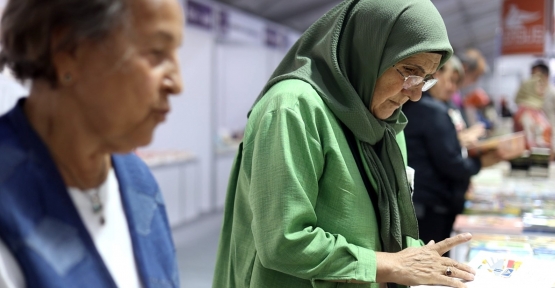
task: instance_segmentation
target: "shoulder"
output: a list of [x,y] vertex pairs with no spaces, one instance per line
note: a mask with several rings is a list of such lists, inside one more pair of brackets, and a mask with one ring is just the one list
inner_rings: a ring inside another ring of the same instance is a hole
[[289,109],[301,113],[311,112],[310,111],[324,108],[325,105],[321,98],[313,87],[308,83],[304,81],[295,79],[290,79],[281,81],[272,86],[264,95],[264,97],[254,106],[252,114],[254,116],[261,113],[273,112],[284,109]]
[[15,129],[11,124],[6,114],[5,116],[0,117],[0,161],[1,165],[0,174],[0,186],[8,180],[21,165],[23,163],[27,160],[28,156],[23,145],[18,138]]
[[246,134],[250,134],[256,130],[262,128],[261,125],[266,125],[268,121],[273,122],[282,122],[282,126],[288,129],[293,129],[297,127],[304,129],[315,138],[319,138],[318,134],[322,133],[339,125],[338,120],[333,113],[327,106],[314,88],[308,83],[301,80],[289,79],[277,83],[273,86],[265,93],[263,98],[255,105],[249,118],[246,130]]

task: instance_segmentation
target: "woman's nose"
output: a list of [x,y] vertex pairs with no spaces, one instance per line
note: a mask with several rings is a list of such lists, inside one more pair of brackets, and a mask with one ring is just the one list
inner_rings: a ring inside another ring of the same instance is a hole
[[415,102],[419,101],[421,99],[422,93],[422,89],[421,84],[410,89],[405,90],[408,92],[406,94],[410,101]]
[[180,94],[183,88],[183,82],[179,70],[174,70],[174,72],[167,75],[163,80],[163,89],[167,91],[170,95],[175,95]]

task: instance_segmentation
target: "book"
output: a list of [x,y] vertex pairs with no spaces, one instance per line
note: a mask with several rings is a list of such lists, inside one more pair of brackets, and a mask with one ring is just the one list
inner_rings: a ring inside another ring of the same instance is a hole
[[502,159],[507,160],[513,159],[519,157],[524,153],[526,149],[526,145],[525,136],[523,132],[517,132],[509,134],[493,137],[487,139],[479,142],[467,148],[468,150],[468,155],[472,157],[480,155],[487,152],[497,150],[499,155]]

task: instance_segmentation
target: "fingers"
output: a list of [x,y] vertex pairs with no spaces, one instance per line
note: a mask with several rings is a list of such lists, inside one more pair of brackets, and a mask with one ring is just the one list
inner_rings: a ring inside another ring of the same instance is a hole
[[433,245],[430,245],[432,249],[433,249],[439,253],[439,255],[442,255],[456,246],[466,242],[470,240],[473,236],[469,233],[463,233],[465,234],[460,234],[454,237],[448,238],[444,240]]
[[[452,260],[452,266],[457,269],[471,274],[474,275],[476,274],[476,271],[470,266],[463,263],[460,263]],[[469,279],[459,277],[459,278],[464,279],[468,281],[472,281],[473,280]]]
[[464,288],[468,287],[459,279],[453,278],[445,276],[442,276],[441,283],[437,283],[440,285],[448,286],[449,287]]
[[429,243],[425,245],[427,246],[430,246],[436,243],[434,242],[436,241],[432,240],[428,242]]
[[470,266],[463,264],[451,260],[446,262],[442,268],[446,269],[441,272],[441,276],[438,275],[439,281],[435,284],[443,285],[451,287],[459,287],[463,288],[467,286],[463,283],[470,281],[473,281],[474,279],[475,272]]
[[454,262],[456,263],[452,266],[446,266],[445,271],[446,272],[448,267],[450,272],[451,271],[450,275],[445,274],[445,276],[449,276],[449,277],[456,278],[468,281],[473,281],[475,276],[474,277],[475,273],[474,270],[470,267],[466,265]]

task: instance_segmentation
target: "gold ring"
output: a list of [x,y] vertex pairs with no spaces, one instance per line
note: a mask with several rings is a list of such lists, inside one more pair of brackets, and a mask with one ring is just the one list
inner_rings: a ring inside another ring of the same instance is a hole
[[451,276],[452,274],[451,268],[449,267],[448,266],[445,272],[446,277],[447,276]]

